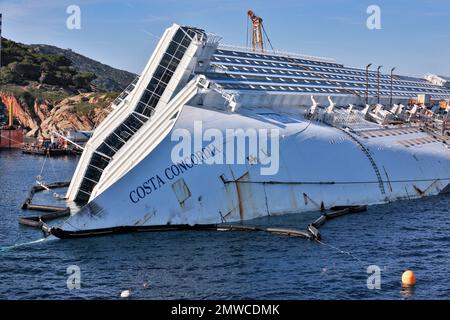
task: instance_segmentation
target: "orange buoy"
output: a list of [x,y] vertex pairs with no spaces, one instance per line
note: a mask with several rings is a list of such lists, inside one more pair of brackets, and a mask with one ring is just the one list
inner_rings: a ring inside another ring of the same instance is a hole
[[416,284],[416,278],[414,272],[410,270],[406,270],[402,275],[402,284],[408,286],[412,286]]

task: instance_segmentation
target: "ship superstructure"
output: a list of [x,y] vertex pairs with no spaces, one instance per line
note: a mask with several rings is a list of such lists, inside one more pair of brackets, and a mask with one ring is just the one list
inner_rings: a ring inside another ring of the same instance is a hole
[[[67,198],[84,206],[61,227],[51,232],[60,237],[81,236],[117,230],[155,228],[162,226],[206,224],[241,221],[267,215],[302,212],[335,206],[381,203],[450,192],[450,154],[448,135],[448,110],[426,108],[420,97],[429,102],[450,101],[450,89],[423,79],[387,74],[345,66],[330,59],[273,51],[257,51],[220,44],[220,37],[197,28],[175,24],[164,33],[143,72],[115,102],[113,110],[96,130],[86,146],[67,193]],[[253,129],[279,132],[279,160],[277,173],[266,175],[261,173],[265,163],[260,154],[272,157],[275,149],[261,147],[254,152],[241,150],[226,139],[222,142],[204,141],[183,161],[173,162],[172,152],[176,144],[173,134],[178,128],[194,134],[200,123],[202,132],[209,129],[227,136],[227,129],[242,130]],[[246,163],[226,163],[206,164],[206,159],[231,152],[242,155]],[[417,99],[416,105],[411,104],[411,99]]]

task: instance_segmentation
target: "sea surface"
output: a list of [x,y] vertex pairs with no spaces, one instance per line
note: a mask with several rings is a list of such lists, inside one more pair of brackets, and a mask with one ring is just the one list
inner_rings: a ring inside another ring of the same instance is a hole
[[[321,229],[323,243],[302,239],[256,232],[216,232],[194,231],[129,234],[74,240],[52,240],[28,244],[43,237],[41,232],[18,224],[18,217],[36,213],[23,211],[19,207],[39,174],[48,182],[69,180],[79,158],[67,157],[46,160],[42,157],[22,154],[18,151],[0,150],[0,299],[119,299],[120,291],[131,289],[130,299],[450,299],[450,196],[440,196],[369,207],[367,212],[345,216],[326,223]],[[260,219],[249,224],[303,229],[319,216],[318,212],[306,213]],[[67,284],[69,266],[77,266],[80,271],[80,288],[70,290]],[[368,289],[369,265],[377,265],[380,271],[380,289]],[[403,288],[400,281],[402,272],[407,269],[414,270],[418,283],[414,288]],[[48,191],[35,196],[34,203],[64,205]]]

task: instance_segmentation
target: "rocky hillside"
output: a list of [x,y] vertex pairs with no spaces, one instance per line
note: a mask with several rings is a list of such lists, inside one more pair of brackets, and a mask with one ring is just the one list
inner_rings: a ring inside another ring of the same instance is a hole
[[27,136],[40,137],[49,137],[53,131],[70,129],[77,130],[91,130],[105,117],[112,102],[126,86],[133,81],[135,75],[125,71],[118,70],[78,54],[68,49],[66,50],[51,46],[43,45],[26,45],[2,38],[2,55],[0,73],[0,121],[6,121],[8,114],[8,110],[13,109],[14,125],[28,129]]
[[61,55],[70,60],[74,69],[80,72],[91,72],[97,76],[92,82],[93,87],[100,91],[122,91],[128,84],[132,82],[136,75],[129,72],[117,69],[111,67],[77,53],[69,49],[62,49],[54,46],[44,45],[30,45],[36,52],[44,54]]
[[[116,96],[116,93],[83,93],[72,96],[68,96],[63,92],[54,92],[52,96],[35,98],[36,92],[30,91],[30,88],[25,88],[14,88],[14,90],[0,90],[0,100],[7,109],[12,108],[14,115],[14,123],[28,130],[27,136],[36,137],[49,137],[53,131],[66,130],[92,130],[109,112],[109,107]],[[40,92],[36,88],[35,91]]]
[[2,38],[2,55],[0,73],[0,84],[15,84],[24,85],[33,80],[42,84],[55,85],[67,88],[73,91],[121,91],[134,79],[136,75],[128,72],[116,69],[76,53],[69,49],[61,49],[53,46],[43,45],[26,45]]

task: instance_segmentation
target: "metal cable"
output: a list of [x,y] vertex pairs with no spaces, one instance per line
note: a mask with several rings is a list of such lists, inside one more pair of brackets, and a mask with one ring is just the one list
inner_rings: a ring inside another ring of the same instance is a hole
[[274,53],[275,51],[268,36],[266,30],[265,32],[264,24],[261,23],[264,34],[266,37],[271,48]]

